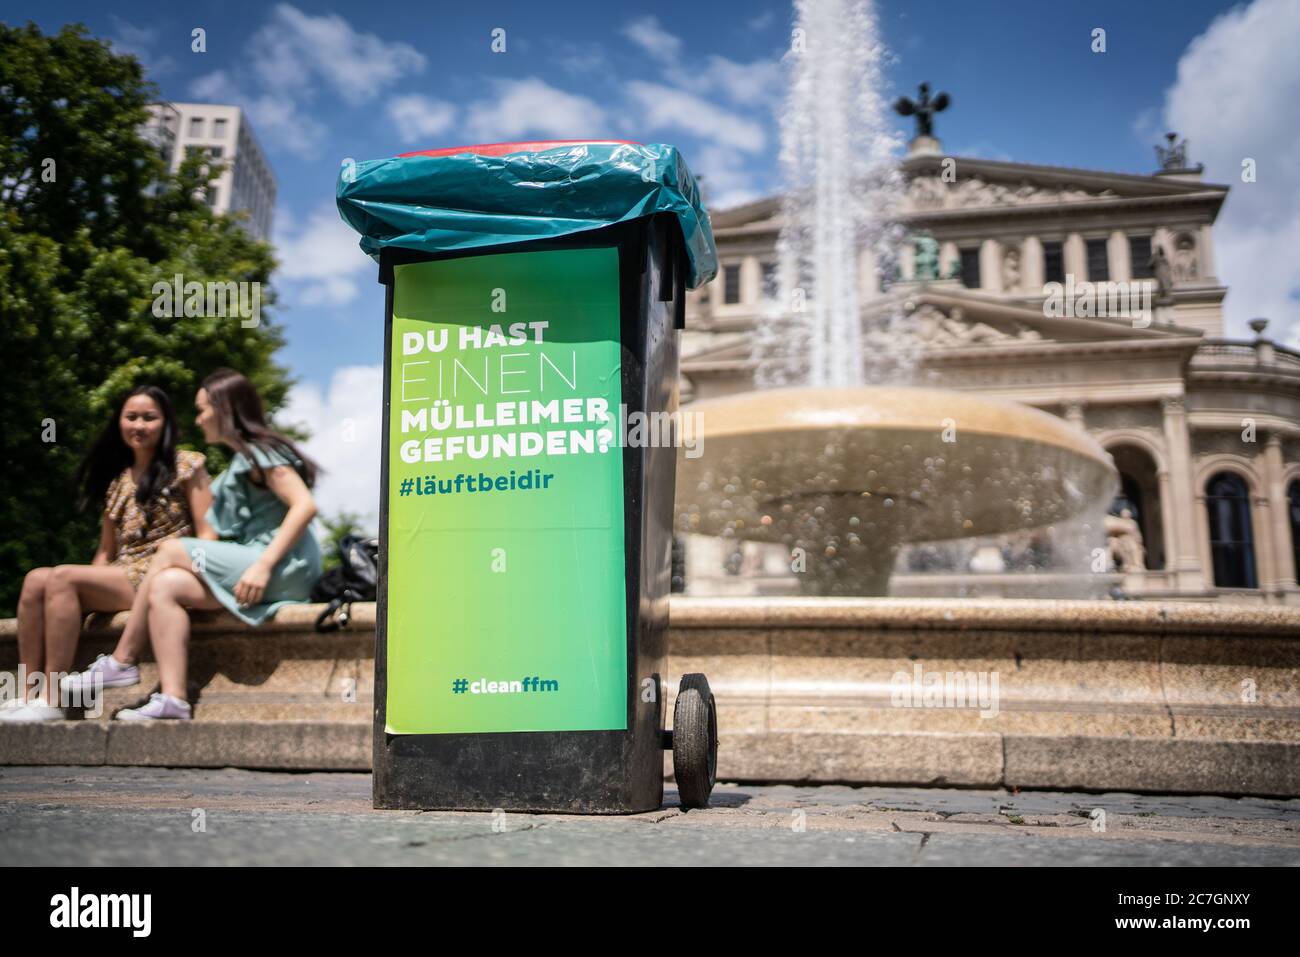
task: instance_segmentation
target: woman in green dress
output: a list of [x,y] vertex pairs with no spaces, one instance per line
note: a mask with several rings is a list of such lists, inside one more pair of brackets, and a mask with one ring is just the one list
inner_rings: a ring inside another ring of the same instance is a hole
[[160,547],[139,590],[130,620],[118,645],[118,660],[130,660],[150,641],[159,669],[161,689],[142,708],[121,710],[115,717],[124,720],[188,719],[191,715],[187,689],[189,609],[226,609],[250,625],[260,625],[285,604],[306,601],[321,572],[321,552],[308,524],[318,513],[310,491],[319,469],[286,437],[267,426],[260,397],[248,379],[234,370],[222,369],[207,377],[196,395],[197,422],[209,442],[223,444],[235,451],[228,468],[211,482],[212,504],[206,515],[212,538],[180,537]]

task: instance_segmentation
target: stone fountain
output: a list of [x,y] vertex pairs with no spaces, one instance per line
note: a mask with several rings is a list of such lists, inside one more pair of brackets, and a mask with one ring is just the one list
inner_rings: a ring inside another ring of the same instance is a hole
[[1020,405],[941,390],[904,387],[788,388],[758,391],[692,406],[702,416],[705,456],[681,460],[678,477],[678,530],[803,549],[793,557],[803,593],[829,595],[884,595],[900,544],[987,535],[1054,524],[1112,497],[1117,483],[1110,457],[1091,438],[1055,416]]
[[[799,0],[795,35],[804,43],[788,55],[792,83],[782,119],[782,160],[786,183],[775,296],[754,339],[757,391],[693,405],[702,418],[706,455],[680,459],[677,487],[678,531],[785,545],[805,595],[884,595],[899,545],[987,535],[1045,526],[1073,518],[1110,500],[1119,485],[1110,456],[1091,438],[1055,416],[1015,403],[909,384],[921,345],[905,311],[863,307],[858,269],[864,253],[887,265],[904,237],[892,218],[903,192],[896,161],[897,141],[889,128],[880,72],[882,50],[870,0]],[[917,117],[918,139],[930,140],[932,114],[948,104],[946,93],[931,99],[925,87],[918,101],[900,100],[895,109]]]

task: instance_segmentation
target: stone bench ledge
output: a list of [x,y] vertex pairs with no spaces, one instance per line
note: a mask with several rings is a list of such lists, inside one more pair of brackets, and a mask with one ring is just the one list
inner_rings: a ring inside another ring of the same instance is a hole
[[[313,632],[316,619],[327,606],[319,603],[285,605],[274,617],[259,627],[249,626],[225,610],[191,612],[193,633],[197,635],[244,633],[284,633]],[[129,612],[123,611],[112,615],[98,614],[89,616],[83,632],[87,637],[102,638],[120,635],[129,618]],[[376,602],[357,602],[351,606],[351,619],[346,631],[373,630],[375,626]],[[0,641],[17,639],[17,619],[0,619]]]
[[[758,628],[763,629],[876,629],[946,631],[992,631],[1082,633],[1282,636],[1300,638],[1300,608],[1281,606],[1240,606],[1199,602],[1011,599],[821,598],[778,597],[712,598],[675,597],[670,604],[670,621],[674,629]],[[297,604],[283,607],[275,617],[256,629],[223,612],[193,612],[195,635],[237,632],[311,632],[324,604]],[[129,616],[126,611],[112,616],[92,615],[85,634],[102,637],[121,633]],[[374,602],[354,602],[349,630],[374,629],[377,606]],[[16,638],[16,619],[0,619],[0,640]]]
[[1300,608],[1281,606],[1249,606],[1183,601],[1135,601],[1017,599],[722,597],[714,598],[673,598],[670,608],[673,628],[723,628],[920,629],[930,631],[1015,631],[1154,635],[1177,634],[1300,636]]

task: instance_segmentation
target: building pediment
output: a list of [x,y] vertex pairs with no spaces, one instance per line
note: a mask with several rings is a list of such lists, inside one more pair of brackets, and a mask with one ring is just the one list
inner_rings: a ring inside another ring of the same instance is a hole
[[1093,202],[1213,197],[1225,197],[1228,187],[1157,175],[1139,175],[1072,168],[933,155],[911,156],[902,165],[908,181],[906,204],[910,211],[920,212],[947,209],[1071,204]]
[[721,333],[692,332],[688,329],[683,338],[681,354],[682,364],[705,363],[709,364],[722,363],[745,363],[750,359],[752,335],[749,331]]
[[1185,340],[1191,348],[1204,337],[1201,331],[1159,322],[1107,317],[1056,316],[1046,314],[1041,306],[1028,305],[969,289],[920,283],[897,286],[877,304],[868,305],[869,310],[900,308],[911,318],[926,349],[977,348],[994,346],[1074,343],[1081,344],[1121,341]]
[[[1228,193],[1227,186],[1157,175],[1143,175],[935,155],[909,156],[901,165],[907,181],[902,212],[907,217],[950,211],[1010,209],[1141,202],[1183,202],[1206,203],[1217,209]],[[781,196],[777,195],[729,209],[710,212],[714,231],[747,231],[780,228]]]
[[962,348],[1044,341],[1043,333],[1022,321],[1011,320],[996,325],[966,316],[962,307],[952,307],[945,310],[931,303],[923,303],[909,314],[908,324],[928,349]]
[[744,227],[763,226],[779,227],[781,208],[781,197],[777,195],[768,197],[739,206],[720,210],[710,210],[710,221],[714,230]]
[[974,175],[948,182],[938,175],[923,175],[909,179],[904,205],[907,212],[926,212],[940,210],[1035,205],[1054,205],[1120,198],[1120,194],[1110,187],[1089,190],[1072,183],[1058,185],[1037,183],[1027,178],[1016,181],[1002,182]]
[[[900,310],[906,330],[915,335],[923,352],[964,352],[974,354],[1003,349],[1060,351],[1074,346],[1083,349],[1104,346],[1122,349],[1129,346],[1185,348],[1190,355],[1204,339],[1201,331],[1158,322],[1143,326],[1126,319],[1047,316],[1042,309],[969,290],[928,284],[904,284],[893,288],[889,294],[867,303],[863,309],[868,349],[891,349],[897,345],[897,333],[885,329],[881,323],[872,321],[885,311]],[[683,343],[682,365],[689,372],[734,370],[751,364],[753,330],[719,332],[689,331]]]

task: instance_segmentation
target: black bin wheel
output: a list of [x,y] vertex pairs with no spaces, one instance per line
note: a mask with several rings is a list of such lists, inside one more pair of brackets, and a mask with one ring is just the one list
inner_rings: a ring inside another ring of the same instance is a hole
[[675,704],[672,743],[674,776],[683,808],[706,808],[716,779],[717,736],[716,705],[705,675],[696,673],[682,676]]

